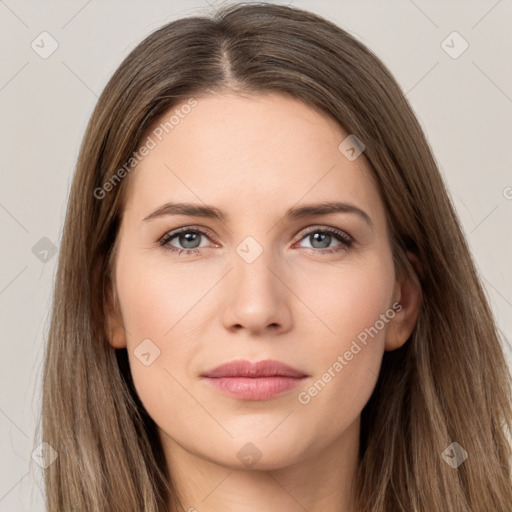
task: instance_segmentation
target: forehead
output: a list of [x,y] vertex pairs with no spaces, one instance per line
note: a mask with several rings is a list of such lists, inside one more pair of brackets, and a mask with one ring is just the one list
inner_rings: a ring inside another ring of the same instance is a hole
[[262,95],[249,95],[217,94],[196,96],[193,103],[187,100],[176,105],[154,122],[143,138],[142,144],[150,139],[152,148],[132,172],[126,203],[127,209],[140,216],[166,201],[184,201],[213,204],[220,208],[246,210],[251,214],[267,212],[274,208],[285,209],[301,201],[349,201],[363,205],[372,216],[383,215],[381,201],[368,163],[363,153],[354,160],[349,160],[338,147],[349,135],[332,118],[296,99],[282,94],[273,93]]

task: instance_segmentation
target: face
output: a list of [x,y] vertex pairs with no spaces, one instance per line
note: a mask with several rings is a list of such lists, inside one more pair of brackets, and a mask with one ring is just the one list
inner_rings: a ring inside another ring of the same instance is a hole
[[[194,108],[174,107],[164,121],[177,109],[183,114],[162,139],[150,134],[156,143],[131,174],[115,264],[115,289],[118,300],[109,342],[116,348],[127,347],[135,387],[144,406],[157,425],[168,454],[176,447],[214,463],[241,468],[257,458],[260,469],[280,468],[314,456],[355,431],[362,410],[375,386],[384,350],[394,349],[406,341],[405,309],[395,303],[404,300],[403,287],[395,275],[385,211],[365,156],[349,150],[350,140],[338,148],[348,135],[333,120],[293,98],[275,94],[243,96],[214,94],[196,97]],[[223,363],[246,360],[223,377],[210,372]],[[296,370],[292,376],[277,364],[250,368],[250,363],[270,360],[280,362]],[[307,207],[337,203],[337,207],[320,212]],[[175,207],[161,208],[170,203],[186,203],[196,208]]]

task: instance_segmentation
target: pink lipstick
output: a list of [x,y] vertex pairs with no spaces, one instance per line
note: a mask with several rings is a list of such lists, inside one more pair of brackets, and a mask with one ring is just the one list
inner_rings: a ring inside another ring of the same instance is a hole
[[305,373],[281,362],[273,360],[268,360],[253,362],[246,360],[236,360],[221,365],[201,375],[213,388],[226,395],[237,399],[257,401],[266,400],[274,397],[292,389],[301,384],[307,376]]

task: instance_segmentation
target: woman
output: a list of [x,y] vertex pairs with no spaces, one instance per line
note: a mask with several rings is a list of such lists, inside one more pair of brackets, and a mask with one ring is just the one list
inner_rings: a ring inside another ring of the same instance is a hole
[[508,511],[512,510],[510,376],[489,307],[457,219],[424,134],[397,83],[376,56],[342,29],[311,13],[290,7],[263,4],[227,6],[211,18],[186,18],[167,24],[149,36],[124,60],[103,91],[85,134],[74,178],[62,240],[43,384],[42,437],[59,455],[45,472],[48,511],[165,511],[270,510],[347,511]]

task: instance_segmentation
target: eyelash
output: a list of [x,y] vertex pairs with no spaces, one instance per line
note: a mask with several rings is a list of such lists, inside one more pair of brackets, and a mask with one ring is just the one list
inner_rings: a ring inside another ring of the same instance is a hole
[[[333,248],[324,249],[306,248],[312,250],[317,253],[337,253],[349,249],[353,243],[353,239],[343,232],[333,228],[323,227],[325,228],[314,228],[302,235],[299,241],[314,233],[325,233],[334,235],[337,240],[341,242],[341,245]],[[180,256],[183,252],[187,255],[195,254],[199,253],[201,249],[181,249],[173,247],[168,243],[178,235],[182,233],[191,233],[200,234],[210,238],[206,232],[196,228],[185,227],[166,234],[159,242],[159,245],[172,252],[176,252]]]

